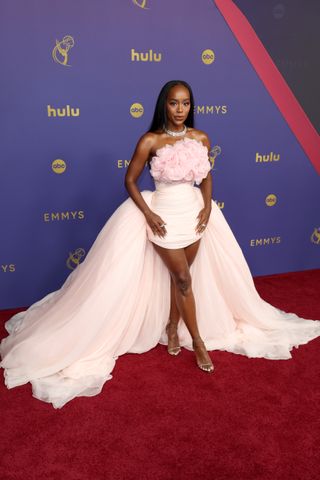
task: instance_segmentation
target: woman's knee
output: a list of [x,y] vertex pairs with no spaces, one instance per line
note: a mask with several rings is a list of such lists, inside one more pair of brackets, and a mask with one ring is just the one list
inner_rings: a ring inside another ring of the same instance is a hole
[[185,296],[190,292],[191,288],[191,279],[190,272],[187,270],[183,270],[172,274],[172,278],[176,288],[181,294]]

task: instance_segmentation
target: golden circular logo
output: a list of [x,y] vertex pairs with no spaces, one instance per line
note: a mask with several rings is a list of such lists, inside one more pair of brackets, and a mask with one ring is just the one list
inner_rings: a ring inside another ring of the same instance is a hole
[[207,49],[202,52],[201,56],[203,63],[208,65],[213,63],[215,59],[215,55],[213,51],[211,49]]
[[266,197],[265,202],[267,206],[274,206],[276,204],[277,200],[277,199],[276,195],[272,194],[270,194]]
[[140,103],[135,103],[131,105],[130,109],[130,113],[134,118],[138,118],[142,116],[144,112],[144,108],[143,107]]
[[65,172],[66,168],[66,164],[64,160],[61,159],[57,159],[53,161],[51,167],[52,165],[52,170],[57,174],[61,174]]

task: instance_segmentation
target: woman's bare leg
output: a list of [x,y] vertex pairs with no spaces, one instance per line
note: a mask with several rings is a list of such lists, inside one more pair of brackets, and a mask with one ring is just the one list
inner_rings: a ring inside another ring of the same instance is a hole
[[[169,353],[175,355],[180,352],[179,339],[177,333],[177,329],[180,317],[179,309],[178,309],[176,301],[176,297],[175,284],[171,276],[170,279],[170,309],[169,318],[166,330],[168,337],[168,349]],[[189,268],[193,262],[195,258],[200,244],[200,239],[198,241],[184,248],[188,264]]]
[[176,304],[180,315],[184,321],[188,329],[193,340],[193,345],[198,365],[208,365],[207,371],[212,371],[212,363],[203,343],[199,332],[196,317],[195,303],[191,283],[191,279],[187,257],[185,249],[165,249],[154,244],[156,250],[166,265],[169,271],[174,284]]
[[173,281],[170,276],[170,311],[167,325],[166,326],[166,331],[168,338],[168,353],[172,355],[178,355],[181,350],[178,337],[177,330],[178,325],[180,317],[180,313],[176,304],[175,295],[176,297],[175,290],[175,286]]

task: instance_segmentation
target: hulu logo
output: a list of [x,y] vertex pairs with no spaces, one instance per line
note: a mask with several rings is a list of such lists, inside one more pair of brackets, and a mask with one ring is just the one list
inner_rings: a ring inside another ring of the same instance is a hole
[[160,62],[162,58],[162,54],[160,53],[155,53],[151,48],[147,53],[137,52],[133,49],[131,49],[131,61],[152,62]]
[[48,117],[76,117],[80,116],[80,109],[71,107],[68,104],[66,107],[60,108],[55,108],[50,105],[47,105],[47,113]]
[[274,152],[270,152],[270,154],[259,154],[257,151],[255,162],[257,163],[276,162],[280,160],[280,154],[275,154]]

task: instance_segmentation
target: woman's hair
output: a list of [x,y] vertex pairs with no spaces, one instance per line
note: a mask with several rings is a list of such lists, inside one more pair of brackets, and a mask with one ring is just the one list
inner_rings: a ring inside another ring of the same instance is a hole
[[153,132],[163,128],[163,127],[167,122],[166,107],[166,103],[169,91],[173,87],[177,85],[181,85],[188,89],[190,97],[190,110],[187,118],[185,122],[185,126],[193,128],[194,124],[194,99],[192,90],[190,86],[187,82],[180,80],[173,80],[166,83],[162,88],[159,94],[156,104],[153,119],[150,127],[148,131]]

